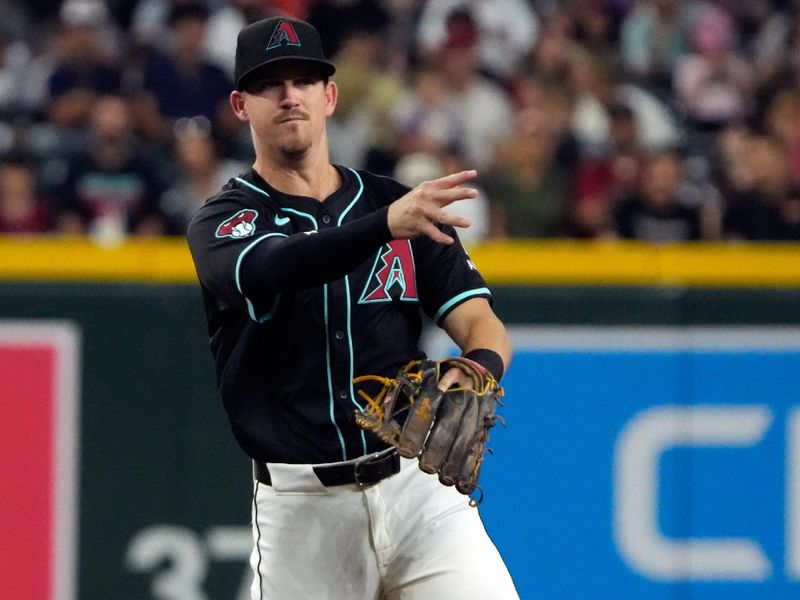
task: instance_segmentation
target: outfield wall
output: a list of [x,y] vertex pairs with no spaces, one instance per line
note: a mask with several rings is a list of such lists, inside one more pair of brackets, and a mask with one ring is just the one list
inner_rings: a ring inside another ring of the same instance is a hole
[[[470,253],[495,290],[495,310],[508,323],[517,351],[506,381],[508,429],[495,429],[483,479],[487,495],[481,509],[491,534],[507,559],[523,598],[796,598],[800,590],[800,370],[800,249],[792,246],[664,246],[542,243],[475,247]],[[249,465],[232,440],[214,385],[200,297],[183,242],[155,242],[100,249],[82,242],[0,240],[0,375],[6,419],[2,444],[11,465],[0,480],[4,510],[17,525],[0,530],[0,552],[8,558],[0,585],[30,599],[246,599],[249,547]],[[432,334],[425,342],[437,352],[449,352],[447,340]],[[49,557],[47,582],[42,582],[42,551]]]

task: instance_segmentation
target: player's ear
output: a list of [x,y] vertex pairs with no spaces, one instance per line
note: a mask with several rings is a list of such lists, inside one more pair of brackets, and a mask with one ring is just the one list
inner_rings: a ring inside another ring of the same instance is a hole
[[334,81],[329,81],[326,85],[325,93],[326,101],[326,107],[325,116],[330,117],[334,112],[336,106],[338,95],[338,89]]
[[244,94],[237,90],[231,92],[229,99],[230,105],[238,120],[245,122],[249,121]]

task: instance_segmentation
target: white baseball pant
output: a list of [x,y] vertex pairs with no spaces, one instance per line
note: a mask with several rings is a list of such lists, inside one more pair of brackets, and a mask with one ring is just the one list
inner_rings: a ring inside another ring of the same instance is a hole
[[273,486],[254,481],[253,522],[254,547],[250,562],[255,575],[250,597],[254,600],[504,600],[519,599],[506,566],[484,528],[476,508],[469,506],[467,497],[439,483],[437,477],[420,471],[417,460],[402,458],[400,472],[371,486],[361,487],[357,483],[325,488],[315,476],[311,465],[268,464]]

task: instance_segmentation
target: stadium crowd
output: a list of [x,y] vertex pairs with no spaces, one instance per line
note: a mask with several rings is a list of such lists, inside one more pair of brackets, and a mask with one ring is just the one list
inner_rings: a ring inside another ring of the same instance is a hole
[[783,0],[89,0],[0,0],[0,233],[91,236],[100,242],[114,242],[129,236],[182,235],[193,210],[253,160],[248,133],[228,109],[236,34],[243,25],[269,15],[289,14],[310,20],[320,31],[327,55],[336,63],[340,98],[328,131],[333,162],[394,176],[409,185],[464,167],[479,169],[479,199],[453,208],[474,222],[462,237],[467,241],[506,238],[629,238],[657,242],[692,240],[800,240],[800,0]]

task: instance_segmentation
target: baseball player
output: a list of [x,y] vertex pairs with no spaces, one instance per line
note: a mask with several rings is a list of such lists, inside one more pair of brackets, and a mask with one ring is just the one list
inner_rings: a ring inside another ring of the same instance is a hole
[[[483,527],[478,512],[453,487],[447,487],[353,422],[362,400],[354,391],[353,379],[362,374],[393,375],[410,360],[425,358],[418,346],[423,312],[446,330],[463,352],[499,380],[512,354],[504,327],[489,307],[490,291],[459,243],[454,229],[469,223],[442,210],[449,204],[476,197],[467,185],[475,171],[456,173],[409,189],[389,178],[330,164],[325,123],[336,107],[335,67],[324,57],[318,32],[305,21],[272,17],[245,27],[238,36],[232,109],[240,121],[249,123],[256,156],[253,168],[230,181],[194,215],[187,234],[202,289],[218,383],[235,439],[254,462],[252,599],[497,599],[518,598],[509,573]],[[441,379],[440,388],[466,384],[458,369],[452,369]]]

